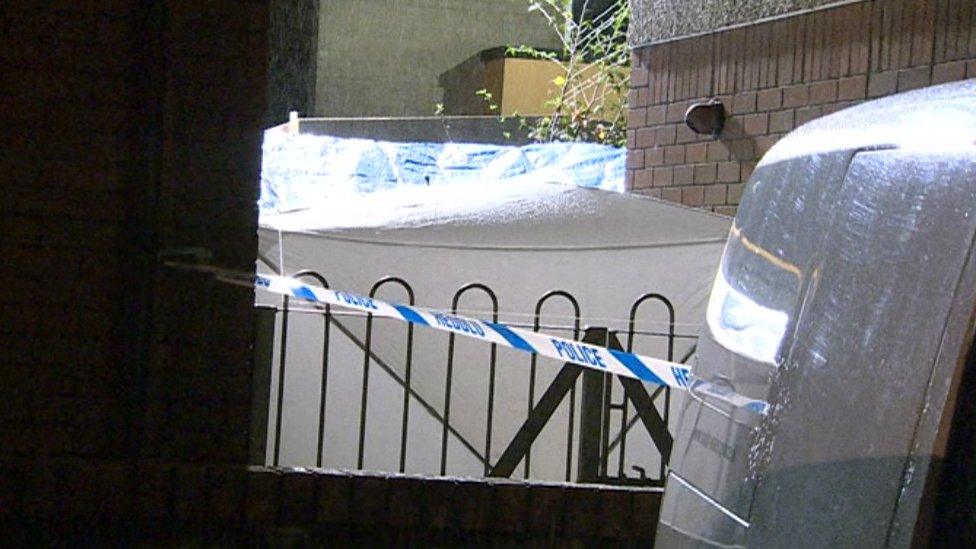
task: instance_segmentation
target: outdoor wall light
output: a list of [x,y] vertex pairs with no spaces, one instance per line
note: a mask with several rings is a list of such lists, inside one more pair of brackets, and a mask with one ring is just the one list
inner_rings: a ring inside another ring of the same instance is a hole
[[704,103],[696,103],[691,105],[686,112],[684,119],[690,129],[699,134],[709,134],[716,138],[721,132],[724,126],[725,118],[725,113],[723,103],[717,99],[712,99]]

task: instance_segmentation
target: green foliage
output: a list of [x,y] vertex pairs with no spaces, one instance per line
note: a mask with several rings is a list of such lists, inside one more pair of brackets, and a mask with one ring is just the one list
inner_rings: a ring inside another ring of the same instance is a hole
[[488,90],[483,88],[476,91],[475,94],[483,99],[487,105],[489,110],[493,112],[498,110],[498,106],[493,100],[493,96]]
[[[540,142],[563,141],[585,141],[624,146],[626,142],[626,95],[629,85],[629,71],[630,52],[625,39],[630,12],[627,0],[617,0],[604,12],[580,22],[574,20],[571,0],[530,0],[529,11],[540,13],[560,38],[562,49],[561,54],[525,46],[510,47],[507,54],[546,60],[560,64],[563,74],[552,81],[558,90],[546,103],[550,115],[535,119],[515,116],[523,127],[528,129],[530,138]],[[492,107],[491,96],[484,89],[478,92]],[[587,14],[588,2],[585,1],[582,12]]]

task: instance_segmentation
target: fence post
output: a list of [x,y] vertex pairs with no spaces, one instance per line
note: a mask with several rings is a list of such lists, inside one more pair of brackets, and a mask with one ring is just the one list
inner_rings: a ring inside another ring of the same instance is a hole
[[276,313],[275,307],[259,305],[255,307],[255,337],[252,388],[249,463],[253,465],[265,465],[267,461],[267,446],[271,383],[271,372],[274,360],[274,340]]
[[[603,449],[603,432],[607,411],[606,392],[609,374],[591,369],[584,369],[583,374],[580,414],[580,433],[577,475],[577,482],[597,482],[600,477]],[[602,328],[587,328],[584,340],[604,345],[608,342],[608,329]]]

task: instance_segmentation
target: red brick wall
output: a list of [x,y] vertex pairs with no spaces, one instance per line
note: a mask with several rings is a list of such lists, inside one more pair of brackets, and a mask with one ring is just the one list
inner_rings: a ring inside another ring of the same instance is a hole
[[[802,123],[869,99],[940,83],[976,77],[976,4],[970,0],[872,0],[791,16],[786,18],[635,49],[633,53],[628,140],[627,187],[634,192],[731,215],[735,212],[744,184],[759,159],[778,139]],[[696,135],[682,123],[688,104],[714,97],[721,99],[727,111],[726,127],[718,139]]]

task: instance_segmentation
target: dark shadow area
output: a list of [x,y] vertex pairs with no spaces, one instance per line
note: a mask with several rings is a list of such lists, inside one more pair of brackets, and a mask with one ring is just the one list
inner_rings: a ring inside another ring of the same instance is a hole
[[268,57],[267,126],[286,121],[290,111],[296,111],[306,116],[314,112],[317,67],[319,0],[274,0],[269,3],[268,28],[269,53]]
[[[486,115],[490,114],[487,102],[474,92],[487,87],[485,65],[491,59],[489,55],[492,50],[485,50],[472,56],[438,76],[438,84],[443,90],[443,113],[447,115]],[[499,90],[492,90],[496,102],[501,100]],[[500,56],[504,56],[504,48],[495,48],[502,51]]]
[[932,547],[948,547],[971,546],[976,543],[976,461],[976,344],[970,347],[965,364],[965,368],[958,391],[946,456],[942,468],[942,479],[937,493],[930,541]]
[[756,138],[746,134],[742,125],[741,117],[737,118],[728,115],[725,121],[723,129],[716,139],[725,144],[729,151],[732,159],[743,162],[757,161],[756,146]]

